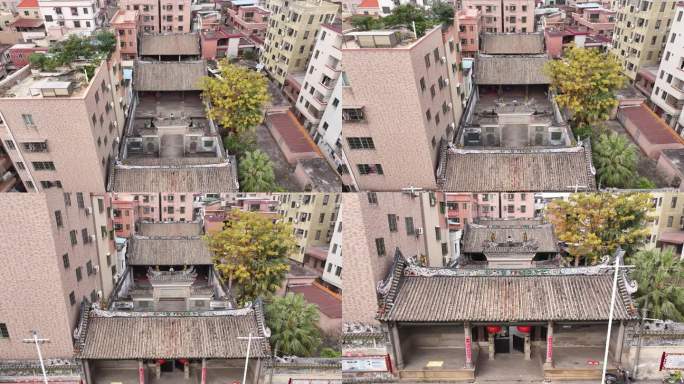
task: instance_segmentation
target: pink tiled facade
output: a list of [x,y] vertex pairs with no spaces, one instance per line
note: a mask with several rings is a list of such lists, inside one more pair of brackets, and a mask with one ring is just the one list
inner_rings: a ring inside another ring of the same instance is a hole
[[590,35],[601,35],[609,38],[612,37],[613,30],[615,23],[615,18],[616,12],[608,9],[600,8],[590,8],[588,9],[577,9],[577,12],[572,12],[572,19],[574,24],[589,32]]
[[[120,137],[123,124],[123,115],[119,101],[122,88],[114,81],[122,75],[118,61],[111,63],[103,61],[96,71],[88,86],[69,97],[55,97],[49,98],[6,95],[0,98],[0,110],[3,120],[0,124],[0,138],[28,191],[34,191],[61,186],[66,190],[83,190],[93,192],[105,192],[108,164],[118,151],[118,142],[115,138]],[[2,84],[9,84],[14,81],[25,82],[30,74],[30,67],[25,67],[4,80]],[[46,143],[46,147],[38,151],[25,149],[25,143]],[[47,162],[52,164],[55,170],[38,166]]]
[[193,221],[193,194],[185,193],[161,193],[161,221]]
[[[455,117],[448,107],[454,100],[449,88],[444,83],[452,69],[448,63],[440,29],[436,28],[428,32],[417,41],[399,45],[393,48],[361,48],[353,42],[345,41],[342,48],[342,60],[347,86],[342,87],[343,119],[343,136],[342,145],[359,188],[363,190],[397,190],[410,186],[432,189],[436,188],[434,173],[438,161],[440,140],[446,140]],[[348,140],[352,138],[373,138],[374,149],[351,149]],[[354,109],[363,109],[363,118],[359,120],[350,120],[343,114]]]
[[529,33],[535,31],[535,20],[534,16],[535,0],[463,0],[463,9],[478,10],[481,12],[481,27],[484,32],[503,33],[509,32],[516,33]]
[[228,23],[247,36],[255,36],[261,39],[265,38],[266,31],[268,27],[268,19],[271,12],[258,6],[239,6],[229,5],[227,9],[228,18],[227,19]]
[[460,42],[462,55],[465,57],[474,57],[475,53],[479,50],[479,38],[481,18],[481,12],[475,9],[465,9],[457,11],[457,19],[459,28],[458,33],[458,37]]
[[29,56],[34,53],[41,52],[47,52],[47,48],[42,47],[38,47],[33,44],[16,44],[8,49],[8,53],[10,61],[16,68],[20,68],[28,64],[29,64]]
[[115,31],[121,54],[123,59],[133,59],[137,57],[138,35],[138,23],[140,18],[139,11],[132,11],[118,10],[111,22],[111,24]]
[[138,201],[133,200],[129,201],[117,198],[112,201],[113,204],[112,215],[113,226],[117,237],[127,238],[134,234],[135,230],[135,225],[137,214],[139,210]]
[[[72,336],[77,323],[82,298],[96,298],[101,287],[99,275],[111,267],[98,263],[96,242],[100,240],[100,230],[93,227],[93,208],[88,194],[84,194],[82,199],[72,192],[67,200],[61,190],[51,190],[44,193],[0,193],[0,252],[3,256],[3,267],[0,272],[0,322],[7,326],[9,338],[0,338],[0,359],[36,359],[35,346],[21,342],[30,335],[30,330],[36,330],[41,337],[50,339],[50,343],[41,346],[44,358],[71,358],[73,354]],[[84,204],[79,207],[80,200]]]
[[128,11],[140,11],[140,27],[142,32],[151,33],[178,32],[191,32],[191,0],[122,0],[119,4],[120,9]]
[[446,214],[450,230],[462,230],[467,223],[472,223],[475,219],[489,218],[496,219],[533,218],[535,214],[534,198],[534,194],[530,193],[445,193]]

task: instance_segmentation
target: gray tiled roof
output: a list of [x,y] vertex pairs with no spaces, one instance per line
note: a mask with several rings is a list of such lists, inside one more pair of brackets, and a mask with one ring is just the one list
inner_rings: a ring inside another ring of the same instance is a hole
[[542,33],[484,33],[482,36],[483,41],[482,43],[483,47],[482,52],[486,54],[541,54],[545,52],[544,43],[544,37]]
[[506,242],[510,235],[511,241],[518,243],[525,241],[525,235],[528,241],[534,241],[538,247],[535,250],[535,252],[559,252],[558,242],[555,236],[552,224],[547,223],[543,224],[539,224],[535,221],[528,222],[525,220],[498,220],[492,224],[487,221],[482,221],[477,224],[468,224],[465,228],[462,242],[463,244],[463,252],[472,253],[480,253],[484,251],[486,242],[491,241],[493,235],[496,242]]
[[[139,313],[92,310],[85,315],[85,329],[81,330],[76,357],[82,359],[164,359],[185,358],[189,359],[210,358],[244,358],[247,350],[247,342],[238,338],[251,333],[256,336],[264,336],[263,328],[264,321],[261,307],[258,305],[251,309],[214,312],[160,313],[153,312]],[[266,357],[271,354],[267,339],[252,341],[250,357]]]
[[190,236],[200,236],[203,231],[201,224],[198,222],[163,222],[161,223],[141,223],[140,225],[139,234],[143,236],[156,237]]
[[522,85],[549,84],[550,80],[544,73],[543,69],[544,65],[549,59],[547,55],[496,55],[478,54],[475,61],[475,82],[479,85]]
[[174,238],[167,237],[159,238],[151,238],[136,236],[130,240],[127,250],[128,265],[143,265],[147,266],[162,265],[208,265],[212,264],[212,254],[202,239],[198,237]]
[[200,60],[198,61],[166,62],[154,62],[136,61],[134,75],[134,89],[137,91],[200,91],[200,79],[207,75],[206,61]]
[[[461,321],[533,321],[566,320],[588,321],[595,320],[607,320],[609,316],[612,282],[612,275],[608,274],[595,275],[532,276],[500,277],[495,276],[467,277],[462,276],[404,277],[389,312],[382,316],[382,320],[419,322],[424,321],[438,322]],[[635,315],[622,296],[618,296],[613,317],[618,320],[634,319]]]
[[447,149],[446,154],[446,164],[440,165],[440,183],[443,190],[453,192],[527,192],[536,191],[557,192],[562,191],[573,192],[577,184],[579,191],[596,190],[593,166],[591,162],[591,149],[587,142],[585,145],[568,148],[483,149]]
[[109,185],[109,190],[113,192],[178,192],[213,193],[237,191],[238,187],[236,175],[230,162],[226,161],[220,164],[200,166],[164,166],[160,167],[128,166],[117,164],[113,166],[110,176]]
[[175,55],[183,55],[200,56],[200,41],[198,33],[171,33],[169,34],[145,34],[141,36],[140,49],[139,55],[144,56]]

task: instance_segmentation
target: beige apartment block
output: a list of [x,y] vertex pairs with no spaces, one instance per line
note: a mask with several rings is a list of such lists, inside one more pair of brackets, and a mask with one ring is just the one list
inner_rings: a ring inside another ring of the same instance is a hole
[[[92,196],[86,193],[64,193],[60,190],[48,190],[42,193],[0,193],[0,252],[3,256],[4,266],[0,272],[0,325],[7,330],[8,337],[0,336],[0,359],[36,359],[35,346],[21,342],[35,329],[41,337],[50,339],[50,343],[41,346],[44,358],[71,358],[73,353],[72,337],[80,314],[81,302],[85,299],[96,301],[110,293],[114,262],[108,253],[98,255],[98,251],[114,252],[113,235],[107,223],[109,215],[105,196]],[[104,291],[102,281],[107,283]]]
[[128,11],[140,11],[140,32],[150,33],[191,32],[191,0],[122,0],[118,5],[120,9]]
[[676,253],[682,254],[682,246],[684,243],[684,193],[674,189],[660,189],[650,191],[652,198],[652,204],[651,219],[649,227],[650,231],[650,236],[647,240],[644,249],[660,249],[672,247]]
[[483,32],[498,33],[530,33],[535,31],[535,17],[534,13],[535,5],[535,0],[463,0],[462,9],[466,10],[468,9],[480,11],[481,17],[481,27]]
[[[266,69],[279,84],[283,85],[288,75],[295,72],[303,72],[307,70],[309,59],[313,53],[315,43],[322,24],[331,24],[340,10],[339,4],[323,0],[267,0],[266,7],[271,13],[261,58],[261,63],[265,65]],[[331,91],[335,84],[331,81],[327,85]]]
[[342,146],[359,189],[383,191],[414,187],[436,189],[435,171],[438,164],[440,151],[453,137],[457,121],[454,109],[462,102],[449,85],[452,74],[458,53],[455,42],[451,51],[448,41],[457,41],[455,35],[443,36],[441,27],[435,27],[416,40],[412,34],[394,30],[352,32],[345,34],[342,49],[343,82],[342,97],[342,137]]
[[[342,194],[334,193],[286,193],[280,195],[278,210],[284,221],[292,224],[297,243],[297,250],[289,257],[294,261],[304,264],[311,264],[322,269],[327,255],[327,248],[330,243],[342,198]],[[321,257],[317,251],[326,248],[325,255],[318,262],[309,259]]]
[[121,79],[122,72],[116,52],[109,61],[103,60],[96,69],[92,78],[88,79],[83,70],[66,70],[59,76],[41,72],[34,73],[30,66],[26,66],[0,82],[0,140],[8,153],[24,185],[29,192],[60,188],[69,191],[79,190],[100,193],[105,191],[108,166],[112,158],[116,156],[124,122]]
[[631,81],[635,80],[637,72],[644,67],[659,65],[667,41],[668,33],[674,15],[675,1],[656,0],[652,1],[644,0],[613,0],[612,9],[617,12],[612,40],[612,52],[622,64],[624,73]]

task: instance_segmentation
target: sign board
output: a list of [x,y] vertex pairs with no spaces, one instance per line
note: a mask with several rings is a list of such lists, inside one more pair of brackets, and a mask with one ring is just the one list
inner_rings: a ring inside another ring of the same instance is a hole
[[663,352],[662,354],[660,368],[661,372],[663,369],[668,370],[679,370],[684,369],[684,353],[671,353]]
[[342,358],[342,372],[346,373],[359,372],[383,372],[388,371],[387,360],[385,356],[365,356],[367,357],[349,358]]

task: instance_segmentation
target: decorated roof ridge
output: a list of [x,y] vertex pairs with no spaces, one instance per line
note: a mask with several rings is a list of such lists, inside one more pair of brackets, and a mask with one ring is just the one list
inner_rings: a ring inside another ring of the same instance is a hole
[[270,346],[268,339],[270,337],[271,333],[270,329],[266,325],[264,308],[263,306],[263,302],[261,298],[257,298],[253,305],[255,316],[257,323],[259,332],[259,336],[264,338],[258,340],[262,346],[262,348],[270,354],[271,353]]
[[663,335],[676,335],[684,337],[684,323],[669,321],[671,320],[649,320],[644,322],[644,327],[642,331],[642,335],[652,335],[656,336]]
[[149,236],[137,234],[134,234],[131,239],[134,240],[203,240],[203,235],[167,235],[169,236],[161,235],[155,235]]
[[289,356],[280,357],[276,356],[269,362],[271,367],[286,367],[309,368],[314,368],[318,367],[323,368],[337,368],[341,367],[341,358],[306,357]]
[[372,324],[357,322],[345,322],[342,326],[342,334],[343,338],[364,337],[384,337],[385,334],[381,325],[377,324]]
[[408,263],[397,246],[394,257],[393,265],[387,277],[378,283],[377,288],[378,294],[383,298],[383,302],[378,311],[376,318],[380,318],[391,311],[396,295],[399,291],[400,285],[403,279],[401,278]]
[[582,141],[575,146],[567,147],[533,147],[513,148],[491,147],[481,147],[470,149],[459,147],[455,147],[449,148],[449,154],[460,154],[483,153],[495,154],[499,153],[506,154],[515,154],[538,153],[574,153],[586,150],[585,143],[586,142]]
[[230,158],[223,158],[221,162],[202,164],[172,164],[150,165],[137,165],[125,164],[120,160],[116,160],[115,165],[117,168],[124,169],[186,169],[209,168],[218,168],[231,166],[232,162]]

